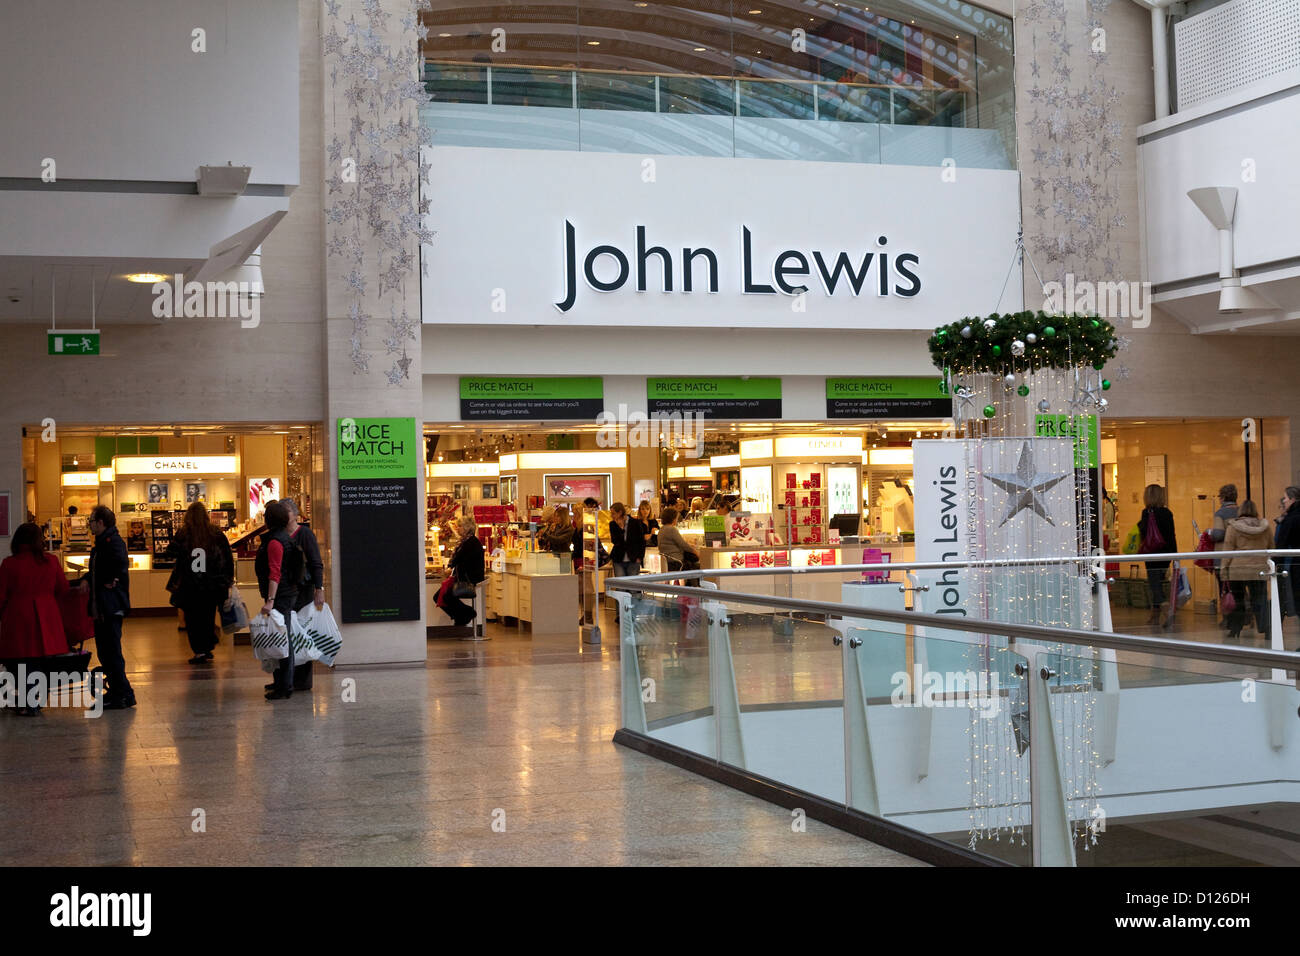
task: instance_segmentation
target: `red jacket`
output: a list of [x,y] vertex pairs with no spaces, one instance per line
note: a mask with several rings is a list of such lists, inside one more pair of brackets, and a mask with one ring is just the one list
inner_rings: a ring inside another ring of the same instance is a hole
[[0,659],[36,658],[69,652],[57,598],[68,591],[69,586],[57,559],[51,555],[43,555],[39,563],[31,553],[7,557],[0,564]]

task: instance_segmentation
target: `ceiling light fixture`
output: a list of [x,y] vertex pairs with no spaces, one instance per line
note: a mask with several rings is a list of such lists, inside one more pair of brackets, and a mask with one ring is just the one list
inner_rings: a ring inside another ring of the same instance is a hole
[[142,284],[152,284],[166,281],[168,277],[161,274],[149,272],[144,272],[140,273],[128,274],[124,277],[130,282]]

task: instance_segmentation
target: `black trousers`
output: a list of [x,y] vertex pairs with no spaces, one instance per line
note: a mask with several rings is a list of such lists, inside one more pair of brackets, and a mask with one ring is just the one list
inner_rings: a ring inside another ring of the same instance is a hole
[[[290,641],[288,656],[280,661],[277,665],[273,675],[273,681],[278,692],[289,693],[294,689],[294,656],[292,640]],[[296,592],[285,596],[278,592],[272,606],[281,614],[288,626],[296,601]]]
[[96,644],[96,653],[104,670],[106,699],[112,700],[133,698],[133,691],[125,672],[125,664],[122,648],[122,630],[124,617],[114,615],[94,620],[94,633]]
[[210,653],[218,642],[215,620],[218,602],[215,596],[199,596],[191,599],[182,605],[187,635],[193,654],[198,655]]
[[1239,635],[1247,619],[1246,597],[1249,592],[1250,611],[1253,615],[1256,629],[1261,634],[1267,635],[1270,629],[1271,617],[1266,583],[1262,580],[1231,580],[1227,582],[1237,606],[1227,617],[1230,634]]

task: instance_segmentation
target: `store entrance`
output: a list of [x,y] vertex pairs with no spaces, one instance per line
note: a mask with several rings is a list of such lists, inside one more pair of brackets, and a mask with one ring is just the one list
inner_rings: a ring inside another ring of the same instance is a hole
[[[644,504],[653,531],[667,506],[678,512],[681,535],[700,549],[706,570],[749,565],[859,563],[866,547],[897,543],[901,561],[913,535],[911,441],[942,436],[947,421],[931,420],[844,423],[810,422],[708,422],[693,435],[667,427],[638,442],[635,432],[614,433],[594,423],[536,423],[489,427],[460,423],[430,424],[425,427],[427,492],[426,578],[433,631],[452,623],[436,609],[436,594],[460,539],[460,521],[467,515],[495,570],[489,570],[482,619],[486,626],[498,622],[518,635],[575,634],[579,600],[577,582],[562,584],[542,578],[574,577],[573,545],[558,550],[547,539],[547,528],[561,511],[562,522],[580,521],[593,500],[597,534],[605,550],[613,547],[608,528],[613,504],[622,503],[633,515]],[[641,567],[650,572],[669,570],[652,537]],[[728,514],[745,520],[732,529],[725,524]]]
[[[236,557],[236,581],[247,604],[255,604],[257,591],[252,562],[264,527],[264,509],[270,501],[288,497],[296,501],[303,523],[310,525],[315,514],[312,448],[319,447],[319,424],[166,424],[132,423],[87,426],[60,424],[53,430],[30,424],[23,432],[24,493],[21,502],[11,502],[11,521],[28,520],[42,527],[48,550],[57,556],[70,581],[84,575],[93,541],[89,528],[90,511],[100,505],[111,509],[129,555],[132,613],[126,640],[129,655],[155,662],[185,660],[188,648],[167,585],[176,563],[166,552],[189,507],[195,501],[204,503],[213,523],[225,534]],[[327,547],[329,534],[316,536]]]

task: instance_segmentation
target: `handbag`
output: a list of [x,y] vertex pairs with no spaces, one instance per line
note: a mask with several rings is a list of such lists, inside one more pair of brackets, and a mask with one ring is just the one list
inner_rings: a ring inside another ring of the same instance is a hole
[[1233,613],[1237,608],[1237,603],[1235,597],[1230,589],[1225,586],[1220,593],[1219,602],[1219,609],[1224,615]]
[[1121,552],[1127,555],[1131,555],[1139,553],[1141,546],[1141,536],[1139,527],[1136,524],[1128,533],[1121,548]]
[[475,585],[469,582],[457,580],[453,587],[452,596],[456,598],[463,599],[468,598],[472,599],[476,597],[477,593],[477,589]]
[[1154,512],[1147,512],[1146,526],[1142,531],[1141,551],[1146,554],[1159,553],[1166,545],[1165,540],[1160,532],[1156,521]]
[[[1198,552],[1213,552],[1215,549],[1214,541],[1209,531],[1202,531],[1195,550]],[[1196,567],[1206,570],[1214,571],[1215,563],[1214,559],[1197,559],[1194,563]]]
[[224,634],[233,634],[249,626],[249,617],[247,608],[240,595],[237,587],[232,586],[229,597],[221,606],[221,626]]
[[79,591],[70,589],[59,596],[58,602],[64,635],[70,647],[77,646],[94,635],[94,624],[87,612],[83,594]]

